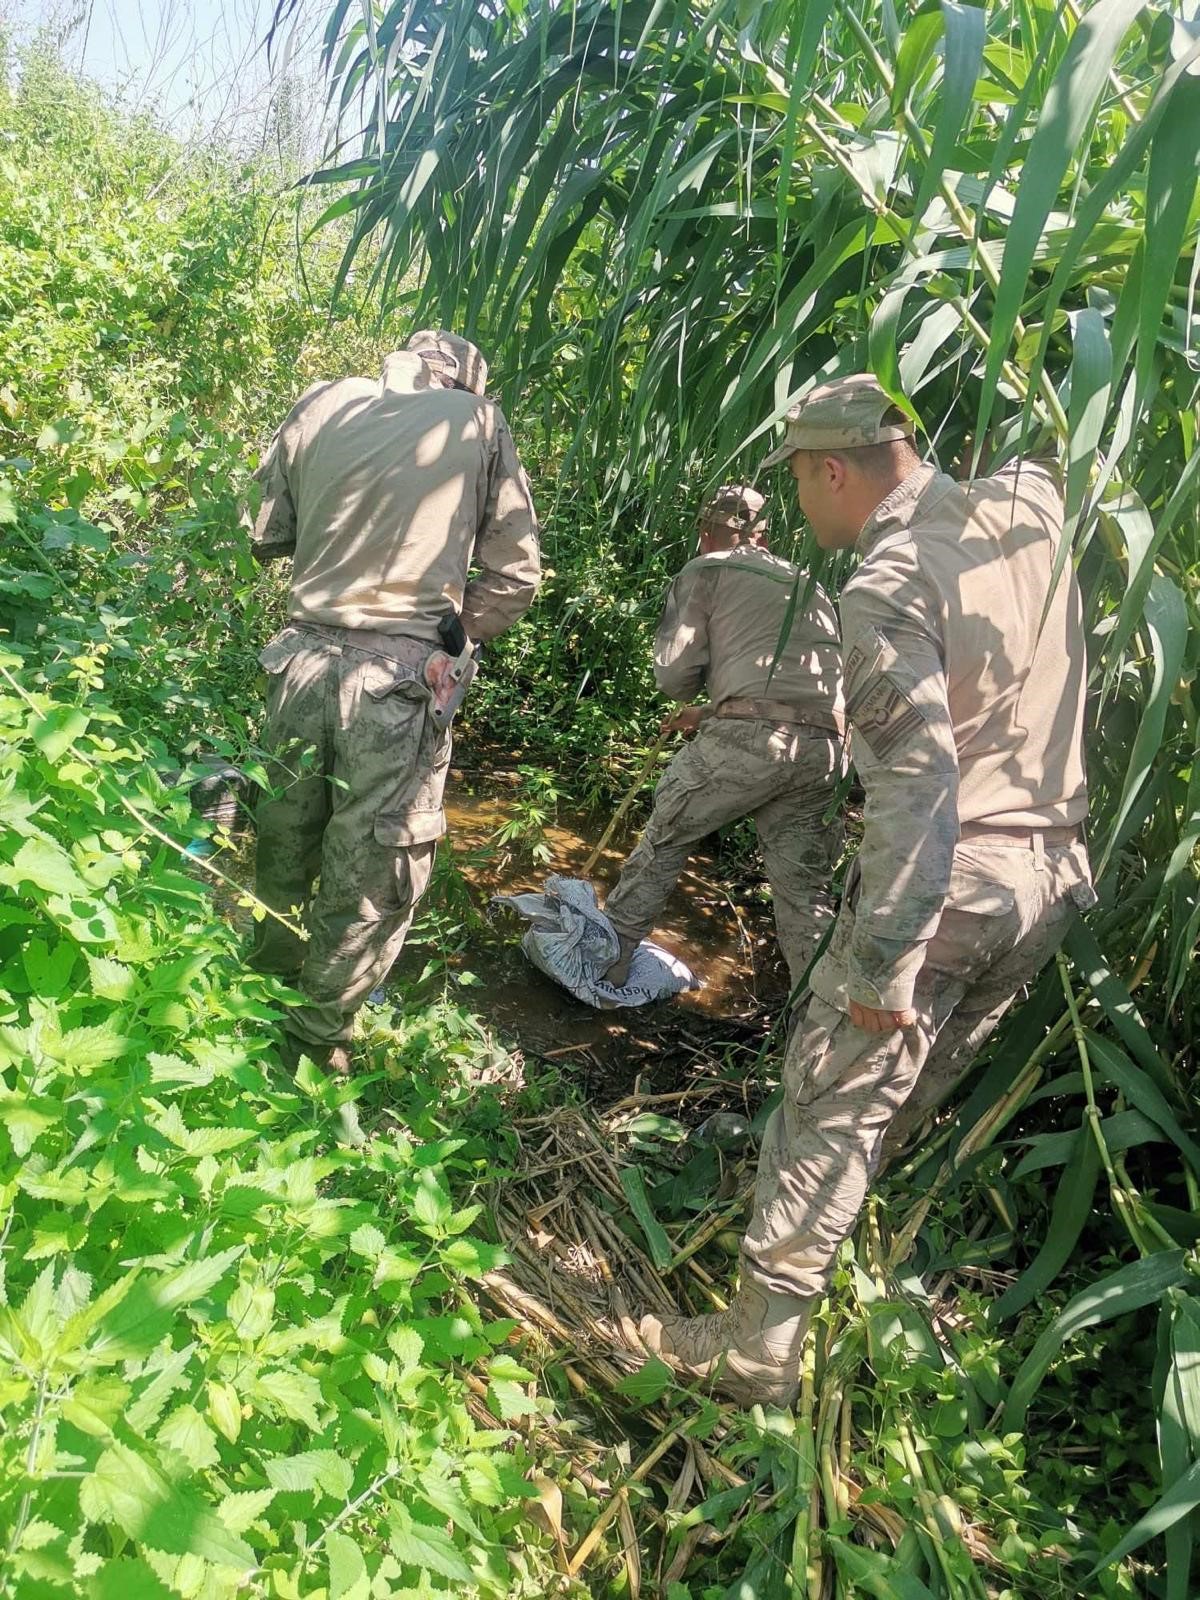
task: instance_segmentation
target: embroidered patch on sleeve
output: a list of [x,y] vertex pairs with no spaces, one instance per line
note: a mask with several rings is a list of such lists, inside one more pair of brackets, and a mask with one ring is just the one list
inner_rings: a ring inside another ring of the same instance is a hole
[[868,680],[847,702],[847,712],[855,733],[861,737],[877,760],[887,760],[894,751],[922,727],[924,719],[920,711],[900,686],[884,673]]
[[844,676],[847,681],[853,681],[862,668],[866,658],[866,653],[859,644],[855,644],[845,658],[844,669]]

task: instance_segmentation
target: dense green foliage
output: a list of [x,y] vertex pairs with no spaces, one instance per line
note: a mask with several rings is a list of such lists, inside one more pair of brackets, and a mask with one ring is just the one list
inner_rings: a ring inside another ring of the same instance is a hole
[[[389,157],[369,160],[297,275],[294,215],[271,200],[271,175],[230,169],[220,151],[193,160],[36,58],[0,82],[0,809],[0,1240],[0,1535],[7,1597],[369,1596],[553,1592],[553,1541],[522,1508],[534,1459],[563,1486],[567,1538],[583,1536],[600,1508],[564,1456],[583,1409],[555,1359],[538,1376],[565,1421],[554,1456],[525,1428],[548,1409],[473,1298],[473,1278],[496,1259],[480,1187],[514,1161],[511,1108],[470,1078],[493,1047],[471,1016],[445,1004],[369,1019],[361,1112],[392,1132],[361,1151],[337,1146],[334,1091],[276,1077],[271,991],[239,968],[235,938],[179,851],[194,827],[183,790],[164,783],[203,743],[253,764],[258,649],[279,613],[278,586],[254,575],[238,525],[248,459],[310,378],[374,366],[387,332],[426,314],[473,326],[490,352],[547,520],[547,597],[491,656],[468,726],[561,768],[528,778],[529,805],[602,791],[651,719],[645,641],[694,499],[808,374],[835,360],[901,378],[948,458],[966,450],[982,399],[1011,421],[1030,391],[1072,417],[1073,508],[1093,646],[1092,751],[1103,904],[987,1053],[961,1112],[888,1181],[842,1265],[797,1416],[741,1418],[718,1437],[715,1413],[651,1374],[611,1405],[602,1427],[653,1443],[664,1414],[746,1479],[700,1487],[689,1511],[635,1485],[636,1532],[680,1564],[667,1600],[786,1595],[1187,1596],[1200,1468],[1200,1329],[1194,1285],[1200,1151],[1189,1136],[1197,910],[1195,415],[1191,284],[1197,127],[1187,75],[1164,76],[1192,33],[1147,6],[1095,6],[1115,54],[1070,55],[1071,13],[1038,4],[980,15],[953,4],[903,17],[789,7],[672,9],[411,7],[405,79],[387,72],[399,7],[346,57],[384,97]],[[680,1129],[657,1117],[622,1136],[646,1183],[630,1230],[660,1225],[676,1249],[727,1203],[711,1163],[680,1164]],[[333,297],[339,255],[357,215],[391,222],[379,259],[391,277],[382,324]],[[1017,284],[1021,317],[996,388],[976,329],[1003,326],[998,268]],[[1041,173],[1050,216],[1025,215],[1035,274],[1005,244],[1023,173]],[[629,1564],[621,1557],[574,1582],[575,1592],[629,1593]],[[1043,108],[1070,160],[1022,164]],[[1136,1552],[1092,1574],[1135,1524]],[[445,878],[445,906],[465,917],[462,884]],[[1147,257],[1146,216],[1171,247]]]
[[[316,1073],[292,1085],[278,1070],[276,989],[242,969],[237,939],[181,851],[196,829],[185,784],[169,790],[159,772],[183,765],[199,734],[240,748],[257,693],[253,657],[275,603],[256,583],[238,524],[246,441],[262,438],[301,374],[362,358],[366,344],[332,330],[299,291],[287,223],[271,227],[272,200],[252,173],[225,173],[218,157],[192,164],[149,124],[129,122],[36,55],[15,83],[0,79],[0,367],[7,375],[0,419],[0,885],[0,1415],[0,1593],[23,1600],[72,1594],[139,1600],[244,1594],[365,1596],[368,1554],[375,1593],[540,1593],[536,1552],[524,1566],[511,1531],[521,1516],[526,1458],[503,1424],[537,1412],[503,1324],[481,1320],[466,1288],[498,1255],[474,1236],[473,1185],[505,1155],[497,1102],[466,1077],[481,1037],[469,1019],[437,1008],[396,1020],[367,1098],[387,1100],[392,1136],[358,1151],[335,1146],[338,1095]],[[472,1361],[480,1375],[476,1400],[458,1373]]]
[[[1186,1597],[1200,1488],[1200,1415],[1189,1378],[1195,1306],[1176,1286],[1193,1284],[1200,1152],[1182,1125],[1193,1097],[1200,783],[1197,766],[1198,563],[1197,167],[1200,162],[1200,37],[1190,4],[997,5],[711,4],[390,4],[365,23],[341,0],[329,7],[327,55],[333,100],[362,151],[314,176],[340,188],[326,216],[354,219],[344,271],[378,240],[372,280],[385,306],[415,266],[417,315],[458,323],[496,349],[511,406],[562,436],[559,507],[582,495],[596,501],[634,580],[644,577],[681,496],[760,456],[772,421],[817,377],[870,366],[899,402],[915,407],[937,457],[967,473],[1018,448],[1057,446],[1066,479],[1069,545],[1085,588],[1091,669],[1091,840],[1102,904],[993,1045],[958,1124],[909,1169],[918,1182],[954,1188],[975,1165],[962,1159],[1010,1122],[1051,1141],[988,1170],[1008,1236],[1038,1240],[1024,1274],[988,1311],[993,1326],[1011,1328],[1055,1284],[1093,1280],[1031,1355],[1005,1406],[1005,1426],[1022,1425],[1062,1328],[1145,1304],[1159,1306],[1159,1356],[1145,1372],[1157,1418],[1163,1505],[1132,1539],[1169,1527],[1167,1596]],[[930,1267],[942,1224],[920,1206],[899,1229],[889,1260]],[[957,1577],[927,1549],[891,1563],[938,1592],[959,1593]],[[1051,1121],[1028,1108],[1048,1073]],[[827,1494],[823,1514],[836,1527],[838,1498]]]

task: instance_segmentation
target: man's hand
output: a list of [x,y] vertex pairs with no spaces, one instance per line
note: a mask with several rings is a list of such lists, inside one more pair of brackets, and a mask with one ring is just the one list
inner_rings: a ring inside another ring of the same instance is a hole
[[678,731],[689,735],[695,733],[712,708],[706,706],[687,705],[668,715],[662,722],[660,731],[664,733]]
[[866,1007],[853,1000],[849,1000],[849,1016],[853,1025],[868,1032],[875,1033],[888,1033],[916,1024],[917,1016],[915,1009],[909,1008],[901,1010],[878,1010]]

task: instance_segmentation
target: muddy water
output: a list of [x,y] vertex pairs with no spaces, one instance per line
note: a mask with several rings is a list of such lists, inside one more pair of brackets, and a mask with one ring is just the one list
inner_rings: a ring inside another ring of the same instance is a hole
[[[655,1007],[600,1013],[577,1001],[530,966],[518,949],[520,925],[502,914],[494,932],[450,964],[468,969],[479,981],[461,992],[461,999],[488,1021],[540,1055],[569,1058],[577,1053],[599,1061],[635,1054],[651,1058],[666,1048],[677,1049],[680,1035],[708,1042],[716,1031],[739,1037],[765,1030],[787,996],[786,973],[779,956],[768,907],[728,884],[710,851],[697,852],[654,933],[655,940],[687,963],[703,987]],[[543,866],[507,855],[494,837],[513,812],[513,795],[494,778],[456,771],[446,793],[449,834],[446,843],[482,910],[494,894],[541,889],[550,872],[579,875],[607,820],[561,814],[545,835],[553,857]],[[637,836],[636,831],[614,839],[590,874],[601,891],[612,885]],[[429,957],[429,948],[404,956],[392,979],[401,983]]]
[[[757,1048],[786,1000],[788,986],[768,907],[753,896],[754,882],[729,882],[728,866],[718,864],[711,850],[697,851],[653,937],[690,966],[703,987],[655,1006],[600,1013],[576,1000],[529,965],[519,947],[523,923],[503,912],[469,936],[462,951],[445,952],[437,929],[447,918],[434,892],[386,986],[394,993],[415,988],[425,965],[440,958],[448,963],[447,992],[511,1042],[571,1069],[577,1068],[616,1094],[640,1072],[655,1080],[659,1063],[670,1087],[690,1058],[698,1069],[729,1046]],[[578,876],[608,820],[562,813],[545,834],[552,857],[544,866],[505,853],[494,837],[513,814],[516,775],[455,770],[445,796],[450,833],[442,848],[451,852],[477,910],[485,915],[493,894],[541,888],[551,871]],[[614,883],[638,832],[633,828],[617,836],[590,874],[602,892]],[[253,837],[248,833],[218,855],[220,870],[238,883],[253,884]],[[238,896],[219,881],[212,885],[216,904],[248,937],[252,923]],[[469,984],[456,982],[470,972]]]

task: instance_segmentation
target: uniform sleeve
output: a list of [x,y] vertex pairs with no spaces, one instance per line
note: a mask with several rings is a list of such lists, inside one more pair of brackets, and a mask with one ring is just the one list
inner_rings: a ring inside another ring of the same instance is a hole
[[661,692],[672,700],[683,703],[693,702],[704,686],[710,661],[709,620],[716,572],[688,566],[674,580],[668,591],[655,639],[654,668],[656,682]]
[[512,626],[530,606],[542,579],[538,525],[530,488],[507,423],[500,417],[496,432],[496,446],[491,459],[483,519],[475,543],[473,559],[480,572],[465,587],[461,621],[472,640],[489,640]]
[[958,831],[958,766],[938,631],[931,612],[910,582],[863,570],[843,594],[841,610],[845,657],[846,710],[852,729],[852,755],[866,794],[863,838],[859,854],[860,884],[847,977],[848,997],[874,1010],[902,1010],[912,1005],[915,980],[924,960],[926,945],[937,929],[949,886]]
[[296,512],[288,482],[283,428],[281,428],[253,476],[263,489],[260,506],[250,532],[250,538],[255,556],[262,561],[294,551],[296,540]]

